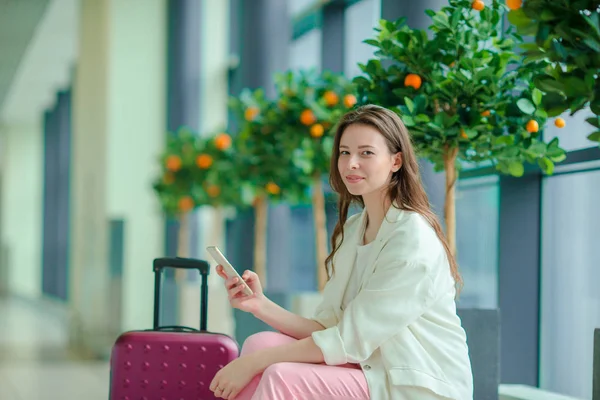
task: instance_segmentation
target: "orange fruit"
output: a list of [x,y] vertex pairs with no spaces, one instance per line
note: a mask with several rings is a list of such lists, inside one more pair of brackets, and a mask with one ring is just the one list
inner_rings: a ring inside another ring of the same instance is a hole
[[281,191],[280,187],[276,184],[272,182],[269,182],[265,187],[267,192],[273,195],[276,195],[280,193]]
[[208,169],[213,163],[213,159],[210,155],[206,154],[201,154],[197,156],[196,161],[197,166],[201,169]]
[[215,185],[209,185],[206,190],[207,194],[211,197],[216,197],[220,194],[221,190],[219,186]]
[[527,124],[526,125],[526,130],[531,133],[535,133],[539,131],[539,125],[537,121],[533,120],[529,120]]
[[473,0],[472,7],[473,9],[478,11],[482,11],[485,7],[485,3],[481,0],[475,0],[474,2]]
[[347,108],[351,108],[355,106],[357,102],[357,100],[355,96],[351,94],[347,94],[349,95],[344,96],[344,104]]
[[251,121],[255,120],[258,115],[259,115],[260,111],[257,107],[251,106],[246,109],[244,115],[245,119],[250,122]]
[[169,171],[176,172],[181,169],[182,163],[181,159],[179,156],[175,155],[171,155],[167,157],[166,162],[166,167]]
[[522,7],[523,0],[506,0],[506,4],[510,10],[516,10]]
[[310,129],[310,133],[312,137],[317,138],[321,137],[324,133],[324,129],[323,125],[319,124],[314,124]]
[[316,117],[312,110],[308,109],[304,109],[306,110],[303,110],[300,116],[300,122],[304,125],[309,126],[313,124],[317,121]]
[[408,87],[413,87],[416,91],[420,88],[422,84],[422,80],[420,76],[416,74],[408,74],[405,78],[404,85]]
[[460,133],[460,137],[463,139],[469,139],[467,134],[466,134],[465,130],[461,128]]
[[566,122],[563,118],[557,117],[559,118],[556,118],[554,123],[556,127],[561,128],[565,127],[566,126]]
[[215,139],[215,145],[218,149],[223,151],[224,150],[228,149],[231,145],[231,138],[228,134],[224,133],[220,133],[222,134],[217,135]]
[[483,117],[487,117],[491,115],[491,111],[490,110],[486,110],[482,112],[481,115]]
[[194,207],[194,203],[193,199],[189,196],[184,196],[179,200],[178,204],[179,210],[183,212],[187,212],[193,209]]
[[339,101],[339,96],[333,91],[329,90],[324,93],[323,97],[326,104],[326,105],[331,107],[337,105]]
[[175,178],[173,174],[174,173],[168,172],[163,175],[163,183],[167,185],[174,183],[175,179]]

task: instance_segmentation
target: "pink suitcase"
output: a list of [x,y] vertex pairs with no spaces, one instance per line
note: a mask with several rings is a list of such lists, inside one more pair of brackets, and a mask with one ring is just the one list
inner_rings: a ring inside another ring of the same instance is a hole
[[[239,355],[239,347],[235,340],[225,334],[207,332],[208,274],[210,265],[204,260],[177,258],[159,258],[154,260],[155,285],[153,329],[127,332],[120,335],[112,349],[110,365],[110,400],[199,400],[216,399],[208,388],[216,372]],[[200,331],[192,328],[179,326],[159,327],[159,311],[161,288],[161,273],[164,267],[169,267],[199,270],[202,277],[201,292],[201,316]]]

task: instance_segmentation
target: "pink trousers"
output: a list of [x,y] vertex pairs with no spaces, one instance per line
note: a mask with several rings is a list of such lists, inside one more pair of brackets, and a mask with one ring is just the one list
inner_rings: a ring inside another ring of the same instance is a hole
[[[261,375],[257,375],[237,396],[235,400],[300,400],[369,399],[369,392],[365,376],[359,366],[350,364],[342,366],[330,366],[323,364],[289,363],[288,362],[271,365]],[[297,340],[288,336],[274,332],[261,332],[248,337],[243,345],[241,352],[242,356],[264,348],[279,346]]]

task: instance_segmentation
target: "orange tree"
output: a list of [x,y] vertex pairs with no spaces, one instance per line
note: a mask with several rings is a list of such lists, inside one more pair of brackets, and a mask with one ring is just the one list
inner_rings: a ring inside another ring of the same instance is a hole
[[[548,0],[507,0],[507,5],[511,10],[508,15],[508,19],[522,35],[534,36],[530,43],[522,44],[525,63],[538,62],[543,64],[544,68],[538,72],[534,78],[534,82],[537,88],[544,92],[542,103],[550,116],[557,116],[569,109],[571,115],[588,106],[596,116],[586,119],[596,130],[587,137],[594,142],[600,142],[600,4],[595,0],[566,0],[562,1]],[[557,119],[557,126],[564,127],[564,121]]]
[[516,63],[518,57],[514,49],[520,38],[502,34],[501,27],[505,7],[496,0],[488,8],[482,1],[450,0],[448,5],[437,12],[430,10],[426,12],[431,18],[431,38],[425,30],[410,29],[403,19],[395,21],[381,21],[375,37],[364,41],[377,48],[374,58],[360,66],[365,75],[354,78],[359,94],[359,102],[380,104],[399,113],[409,130],[418,153],[433,162],[437,170],[446,170],[446,191],[444,212],[447,232],[451,248],[455,253],[455,185],[462,162],[491,162],[502,173],[520,176],[524,173],[524,163],[537,163],[545,173],[552,173],[555,162],[563,160],[566,154],[555,139],[548,144],[541,139],[541,128],[546,122],[547,114],[541,105],[541,92],[533,87],[530,78],[543,68],[538,62],[523,66]]
[[201,137],[184,127],[168,137],[166,147],[160,157],[161,165],[160,177],[152,184],[161,205],[168,217],[177,217],[180,224],[178,246],[178,255],[187,256],[188,231],[187,215],[196,208],[203,205],[218,206],[242,204],[241,195],[241,185],[234,159],[235,153],[232,147],[232,140],[229,134],[223,132],[207,137]]
[[244,203],[253,205],[255,213],[254,269],[264,283],[266,280],[266,245],[268,206],[269,202],[279,202],[284,201],[291,204],[308,201],[308,190],[310,182],[302,171],[293,162],[293,156],[296,149],[295,142],[288,137],[283,125],[282,114],[275,101],[268,99],[262,89],[251,90],[246,89],[237,97],[231,98],[230,105],[235,116],[238,129],[235,146],[239,177],[244,183]]
[[323,184],[324,175],[329,172],[335,128],[340,117],[356,105],[355,86],[341,75],[326,71],[320,74],[313,70],[308,71],[290,71],[276,76],[277,105],[282,118],[283,140],[290,143],[294,150],[292,159],[294,164],[312,184],[312,205],[315,229],[318,287],[322,290],[328,277],[324,266],[328,251],[326,222],[325,199]]

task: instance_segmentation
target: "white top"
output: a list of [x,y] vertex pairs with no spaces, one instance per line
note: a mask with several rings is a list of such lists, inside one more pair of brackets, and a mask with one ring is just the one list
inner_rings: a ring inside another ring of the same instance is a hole
[[[444,248],[430,224],[418,213],[398,209],[391,206],[374,241],[368,245],[366,253],[358,258],[357,240],[362,239],[366,212],[350,217],[344,225],[344,241],[334,256],[335,272],[324,288],[322,301],[313,318],[326,328],[311,335],[321,350],[328,365],[359,364],[366,377],[371,400],[405,400],[424,397],[411,396],[409,387],[430,391],[436,397],[458,400],[473,400],[472,374],[465,332],[456,313],[454,282]],[[352,281],[358,277],[359,281],[357,293],[343,310],[342,303],[353,295],[355,285]]]
[[373,248],[373,241],[365,245],[363,240],[366,227],[366,217],[363,225],[362,232],[359,236],[359,239],[356,243],[356,257],[354,265],[348,285],[346,288],[342,302],[342,309],[345,309],[348,305],[356,296],[359,290],[369,257],[369,250]]

